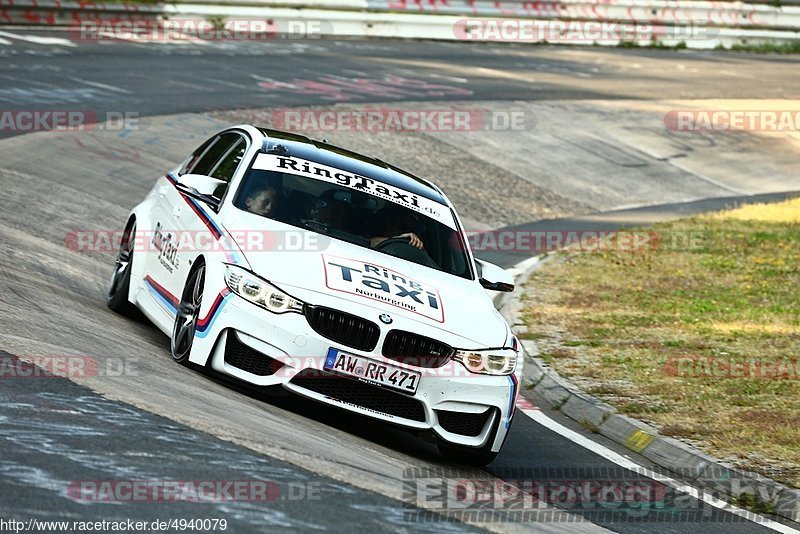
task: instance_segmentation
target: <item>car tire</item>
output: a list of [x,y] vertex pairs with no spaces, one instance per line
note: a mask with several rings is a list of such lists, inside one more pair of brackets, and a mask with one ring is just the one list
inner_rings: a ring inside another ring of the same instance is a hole
[[189,274],[178,307],[170,343],[172,357],[177,362],[184,365],[188,364],[198,321],[202,300],[205,275],[205,265],[200,260]]
[[107,304],[110,309],[115,312],[128,317],[136,317],[138,310],[128,299],[129,294],[134,252],[136,225],[135,221],[132,221],[123,234],[120,244],[115,264],[114,271],[112,275],[107,296]]

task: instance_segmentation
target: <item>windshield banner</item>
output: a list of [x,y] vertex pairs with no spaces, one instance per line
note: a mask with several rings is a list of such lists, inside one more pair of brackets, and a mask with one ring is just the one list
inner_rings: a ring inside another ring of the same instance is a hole
[[294,157],[269,154],[260,154],[253,165],[254,169],[261,170],[274,171],[306,177],[370,194],[423,214],[455,230],[456,226],[450,209],[446,206],[439,203],[377,180],[318,163]]

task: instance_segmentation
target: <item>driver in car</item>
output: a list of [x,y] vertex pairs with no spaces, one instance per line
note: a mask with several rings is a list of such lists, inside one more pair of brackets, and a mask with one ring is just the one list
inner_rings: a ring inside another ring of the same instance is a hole
[[401,238],[408,239],[411,246],[421,249],[424,247],[424,242],[412,231],[416,228],[417,222],[412,212],[408,210],[400,208],[394,208],[391,204],[380,210],[376,215],[378,228],[381,228],[381,235],[375,236],[370,238],[370,246],[374,248],[384,241],[395,238]]
[[344,230],[348,225],[348,209],[351,203],[351,197],[349,192],[341,190],[328,190],[321,195],[314,203],[310,213],[312,220],[338,230]]

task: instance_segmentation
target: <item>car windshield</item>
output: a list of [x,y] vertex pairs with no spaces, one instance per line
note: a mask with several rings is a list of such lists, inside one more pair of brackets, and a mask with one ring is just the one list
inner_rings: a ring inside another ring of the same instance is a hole
[[464,278],[471,277],[462,237],[456,229],[455,220],[449,207],[378,181],[306,160],[269,154],[260,154],[248,171],[233,201],[235,207],[278,221],[371,249]]

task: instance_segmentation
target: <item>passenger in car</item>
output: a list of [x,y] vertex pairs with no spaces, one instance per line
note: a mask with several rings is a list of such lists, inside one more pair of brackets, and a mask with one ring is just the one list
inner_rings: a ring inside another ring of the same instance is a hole
[[245,199],[245,205],[250,211],[263,216],[272,217],[276,209],[278,196],[276,190],[270,187],[264,187],[266,188],[256,189],[250,192]]

